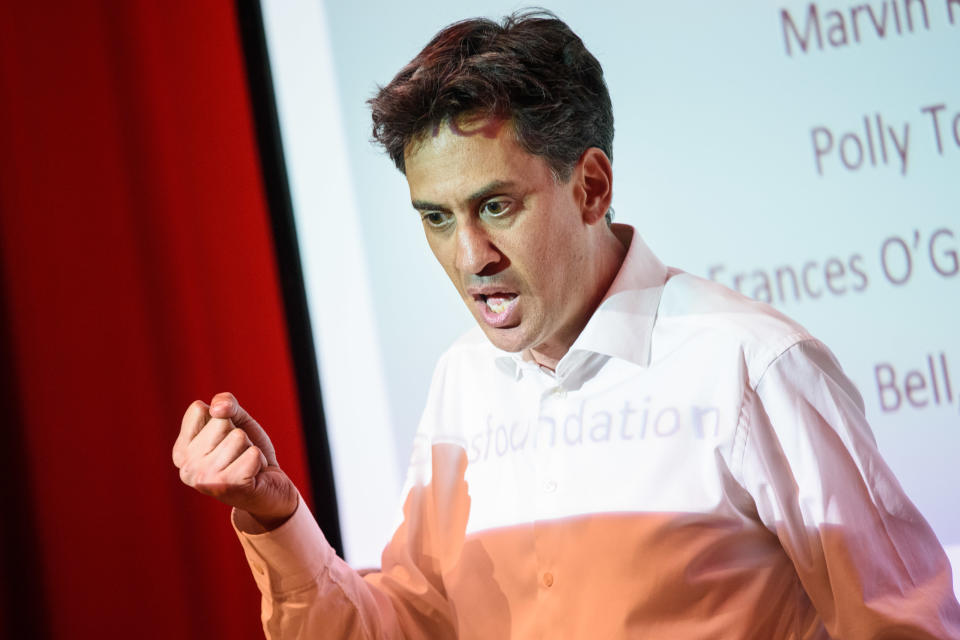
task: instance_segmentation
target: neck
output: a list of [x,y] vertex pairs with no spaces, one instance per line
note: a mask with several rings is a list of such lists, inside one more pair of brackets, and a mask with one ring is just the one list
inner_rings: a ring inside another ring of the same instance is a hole
[[551,371],[555,371],[558,363],[568,351],[602,301],[618,273],[626,255],[632,236],[631,228],[616,225],[615,229],[604,224],[592,264],[597,267],[589,272],[589,277],[593,277],[593,295],[584,302],[582,311],[576,316],[581,320],[577,325],[570,328],[568,338],[559,344],[549,345],[545,344],[530,348],[528,354],[537,364]]

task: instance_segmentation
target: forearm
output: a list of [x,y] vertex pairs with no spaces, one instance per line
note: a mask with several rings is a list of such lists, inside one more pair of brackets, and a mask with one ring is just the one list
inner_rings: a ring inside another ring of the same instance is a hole
[[245,513],[235,511],[233,521],[255,580],[262,594],[262,619],[266,636],[271,639],[294,638],[402,638],[390,598],[367,583],[340,558],[326,540],[307,508],[302,503],[288,521],[270,532],[256,533],[250,530],[251,521]]

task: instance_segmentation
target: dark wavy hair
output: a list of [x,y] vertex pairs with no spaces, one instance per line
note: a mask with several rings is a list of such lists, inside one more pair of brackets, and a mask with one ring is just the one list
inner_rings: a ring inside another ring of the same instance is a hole
[[474,112],[512,118],[517,142],[530,153],[544,158],[558,179],[566,181],[584,150],[597,146],[612,159],[613,123],[612,105],[601,66],[579,38],[565,23],[548,11],[536,9],[515,13],[504,18],[501,24],[482,18],[459,21],[441,30],[420,53],[368,102],[372,108],[373,140],[383,146],[400,171],[405,173],[404,150],[409,143],[460,114]]

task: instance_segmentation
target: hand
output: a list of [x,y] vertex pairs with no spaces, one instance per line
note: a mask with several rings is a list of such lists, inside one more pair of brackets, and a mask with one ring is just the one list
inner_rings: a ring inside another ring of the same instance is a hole
[[240,406],[231,393],[221,393],[213,397],[210,406],[198,400],[190,405],[184,415],[180,433],[173,447],[173,461],[180,471],[181,480],[201,493],[211,496],[247,514],[265,530],[273,529],[287,520],[297,508],[299,497],[295,485],[278,466],[275,451],[265,431]]

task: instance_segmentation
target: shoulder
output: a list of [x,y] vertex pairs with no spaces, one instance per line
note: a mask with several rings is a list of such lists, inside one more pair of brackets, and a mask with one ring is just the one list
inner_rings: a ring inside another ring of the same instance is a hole
[[659,327],[668,339],[695,339],[707,351],[714,349],[735,350],[743,360],[752,386],[756,386],[766,369],[781,355],[800,343],[816,341],[810,333],[797,322],[765,303],[751,299],[718,283],[671,268],[665,283],[657,318]]

